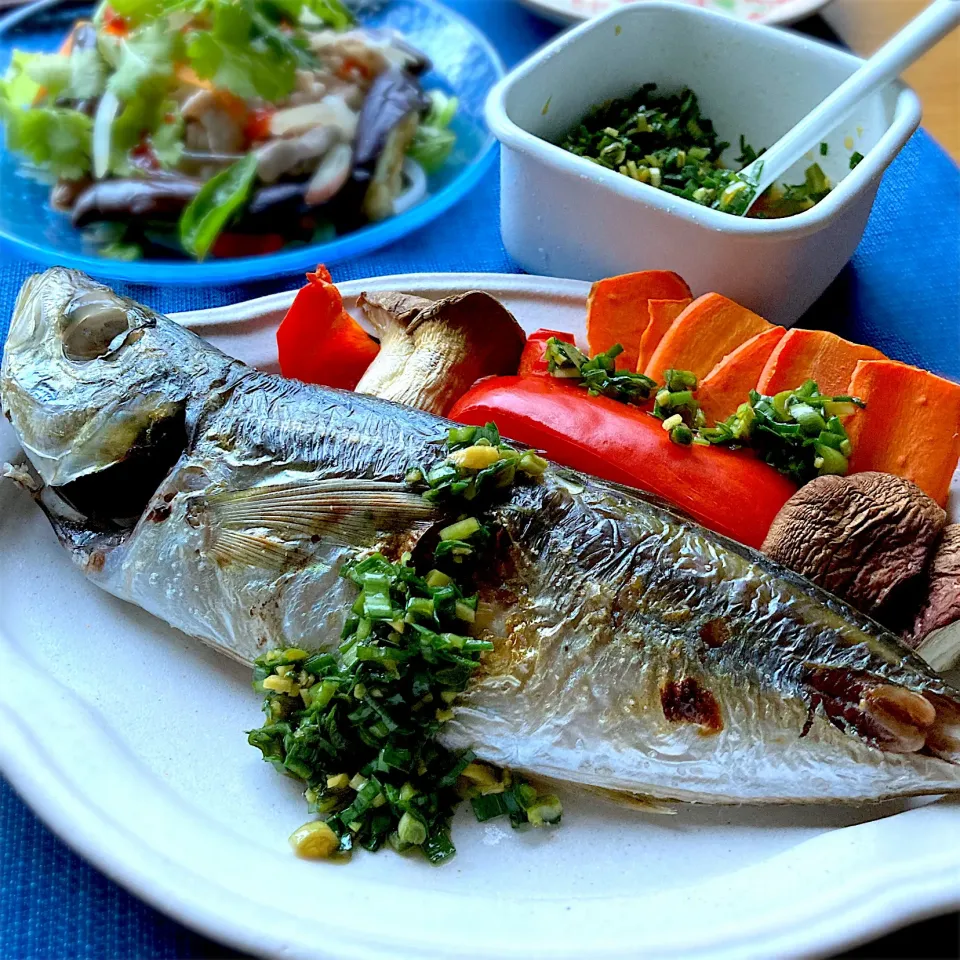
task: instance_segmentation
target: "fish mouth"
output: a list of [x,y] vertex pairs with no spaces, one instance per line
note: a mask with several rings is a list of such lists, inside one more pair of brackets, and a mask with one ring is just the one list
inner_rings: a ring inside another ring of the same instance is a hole
[[87,473],[63,485],[50,488],[58,497],[84,519],[92,528],[109,529],[131,529],[144,513],[157,491],[184,453],[188,441],[185,418],[186,408],[182,403],[148,422],[119,460],[102,469]]

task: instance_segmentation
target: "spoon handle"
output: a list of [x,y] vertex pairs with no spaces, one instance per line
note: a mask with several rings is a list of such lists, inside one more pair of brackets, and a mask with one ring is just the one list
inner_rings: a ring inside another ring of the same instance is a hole
[[828,134],[867,96],[891,81],[960,23],[960,0],[936,0],[884,45],[816,108],[769,148],[759,160],[750,165],[757,176],[758,186],[757,195]]

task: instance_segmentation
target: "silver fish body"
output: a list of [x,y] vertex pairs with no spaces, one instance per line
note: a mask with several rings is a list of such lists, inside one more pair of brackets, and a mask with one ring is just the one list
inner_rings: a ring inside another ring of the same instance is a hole
[[[717,802],[857,801],[960,790],[960,694],[876,623],[751,550],[716,536],[635,492],[553,467],[537,484],[517,485],[481,517],[498,531],[479,584],[485,617],[480,629],[496,643],[443,733],[450,746],[470,746],[485,759],[566,781],[671,799]],[[28,281],[18,302],[0,375],[0,396],[38,479],[35,495],[76,563],[95,583],[243,662],[278,644],[333,649],[353,593],[337,571],[358,549],[418,553],[450,515],[427,504],[403,482],[409,468],[441,458],[446,422],[429,414],[359,395],[317,388],[252,371],[168,321],[71,271],[54,270]]]

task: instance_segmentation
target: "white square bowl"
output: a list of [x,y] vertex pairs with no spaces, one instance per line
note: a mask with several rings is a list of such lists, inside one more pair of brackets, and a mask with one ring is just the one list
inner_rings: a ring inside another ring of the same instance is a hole
[[[883,173],[919,124],[921,109],[916,94],[899,81],[868,98],[826,139],[829,153],[801,160],[784,179],[802,183],[805,168],[816,159],[836,186],[815,208],[778,221],[740,218],[695,204],[575,156],[555,145],[592,107],[610,99],[631,95],[645,82],[671,93],[686,85],[694,90],[721,138],[733,143],[722,159],[733,167],[741,133],[756,149],[770,145],[860,66],[858,57],[802,35],[729,18],[684,4],[650,0],[618,8],[559,37],[512,71],[490,92],[486,109],[488,123],[502,145],[501,231],[508,253],[529,272],[587,280],[643,269],[670,269],[682,274],[696,295],[716,290],[775,322],[790,326],[817,299],[852,255],[862,235]],[[865,158],[851,171],[848,160],[855,150]]]

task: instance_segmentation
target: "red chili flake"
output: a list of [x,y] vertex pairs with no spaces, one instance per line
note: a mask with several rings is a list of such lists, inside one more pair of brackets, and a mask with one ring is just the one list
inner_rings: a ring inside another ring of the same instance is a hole
[[679,681],[669,681],[660,691],[661,704],[664,715],[668,721],[676,723],[693,723],[702,727],[705,733],[716,733],[724,728],[718,702],[711,692],[702,686],[692,677],[686,677]]

